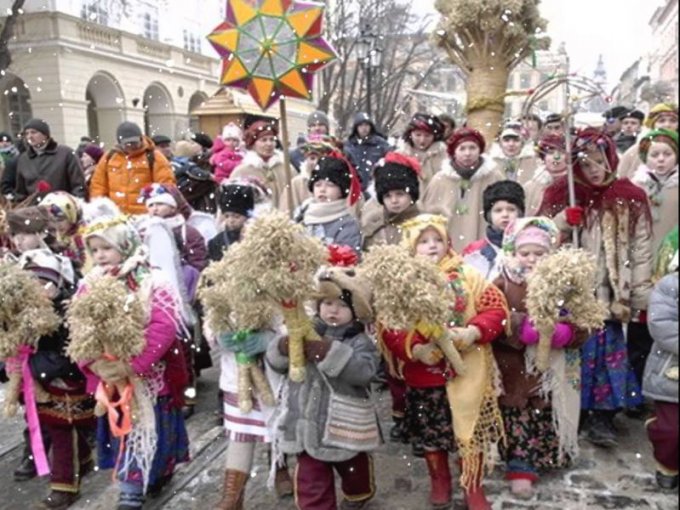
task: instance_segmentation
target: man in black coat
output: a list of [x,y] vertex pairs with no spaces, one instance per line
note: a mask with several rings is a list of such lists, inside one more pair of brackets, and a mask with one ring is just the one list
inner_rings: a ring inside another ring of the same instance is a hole
[[366,191],[372,179],[372,173],[373,167],[391,148],[383,135],[377,132],[375,125],[371,118],[365,113],[357,113],[354,118],[352,132],[343,147],[346,154],[356,169],[361,180],[362,190]]

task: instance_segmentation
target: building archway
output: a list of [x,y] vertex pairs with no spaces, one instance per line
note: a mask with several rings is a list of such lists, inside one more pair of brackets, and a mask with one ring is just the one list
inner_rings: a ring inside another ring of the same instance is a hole
[[175,134],[174,125],[174,106],[169,92],[165,86],[155,81],[147,87],[144,93],[143,105],[144,111],[144,129],[147,136],[164,135],[174,138]]
[[197,91],[192,94],[192,95],[189,101],[188,111],[189,119],[189,127],[192,132],[199,132],[200,130],[199,117],[191,113],[202,105],[208,98],[208,96],[205,92]]
[[88,137],[111,146],[116,143],[116,130],[119,124],[125,120],[124,111],[125,102],[124,95],[115,77],[103,71],[97,71],[88,82],[85,94],[87,105]]
[[31,102],[31,95],[28,87],[21,77],[8,73],[0,79],[0,112],[2,120],[3,130],[10,132],[14,138],[22,131],[23,127],[33,116]]

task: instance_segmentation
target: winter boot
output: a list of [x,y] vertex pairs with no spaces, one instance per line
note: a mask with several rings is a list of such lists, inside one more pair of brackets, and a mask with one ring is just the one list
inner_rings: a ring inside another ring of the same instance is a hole
[[246,483],[250,474],[239,471],[229,469],[225,471],[222,500],[218,503],[217,510],[242,510]]
[[675,490],[678,486],[678,481],[679,477],[678,474],[673,475],[669,474],[665,474],[657,469],[656,474],[656,480],[657,484],[661,489],[668,490]]
[[18,482],[25,481],[29,480],[37,476],[37,471],[32,457],[30,454],[23,457],[20,463],[14,471],[13,476],[14,480]]
[[594,445],[606,448],[615,448],[618,444],[616,433],[612,420],[614,416],[610,416],[606,411],[592,411],[589,418],[589,424],[584,438]]
[[403,442],[405,434],[404,427],[404,418],[395,416],[393,419],[393,424],[389,432],[390,442]]
[[452,501],[452,480],[449,465],[448,452],[439,450],[441,451],[425,451],[424,456],[426,461],[431,483],[431,488],[430,501],[432,509],[447,509],[451,507]]
[[42,500],[40,508],[52,510],[64,510],[70,507],[78,498],[78,494],[69,492],[52,490],[46,498]]
[[[480,458],[480,470],[474,478],[469,489],[466,489],[464,495],[465,502],[468,510],[491,510],[491,506],[487,500],[482,484],[482,476],[483,462]],[[459,464],[461,471],[464,469],[464,463],[460,459]]]
[[287,465],[282,467],[278,467],[275,474],[275,490],[277,494],[278,498],[282,498],[292,496],[294,492],[293,482],[290,476]]

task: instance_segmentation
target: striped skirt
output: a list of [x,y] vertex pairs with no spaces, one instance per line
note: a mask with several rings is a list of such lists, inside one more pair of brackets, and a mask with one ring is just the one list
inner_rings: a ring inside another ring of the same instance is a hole
[[223,391],[223,402],[224,424],[227,435],[230,441],[245,442],[249,443],[256,442],[270,443],[272,439],[271,431],[267,428],[267,422],[273,412],[273,408],[263,407],[257,399],[253,399],[253,409],[247,413],[242,413],[238,404],[238,394],[227,391]]

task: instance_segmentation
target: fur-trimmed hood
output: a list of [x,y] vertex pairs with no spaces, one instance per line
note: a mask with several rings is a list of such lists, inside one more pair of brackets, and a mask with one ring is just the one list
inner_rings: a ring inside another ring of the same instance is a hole
[[274,167],[279,164],[283,164],[283,154],[279,151],[277,149],[269,160],[265,162],[256,152],[252,150],[248,150],[242,160],[240,164],[246,166],[250,166],[262,169],[270,169]]
[[[486,155],[482,154],[480,157],[482,160],[482,164],[470,179],[473,182],[485,178],[496,170],[496,165],[493,160]],[[462,178],[453,168],[451,159],[448,158],[442,161],[441,172],[442,174],[454,180],[462,180]]]

